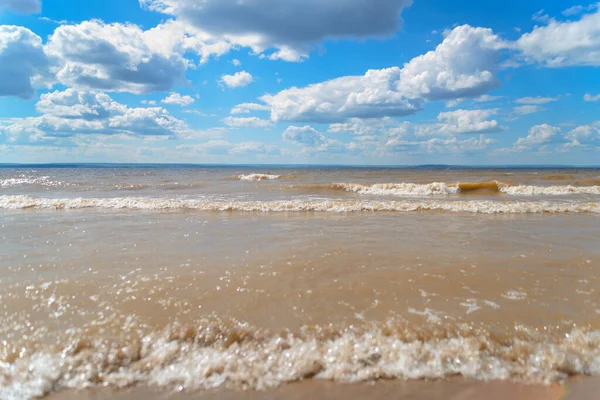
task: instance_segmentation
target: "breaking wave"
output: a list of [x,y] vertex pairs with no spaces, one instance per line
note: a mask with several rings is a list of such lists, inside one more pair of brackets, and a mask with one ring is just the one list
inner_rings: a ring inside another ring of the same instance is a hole
[[281,175],[268,174],[256,173],[252,173],[250,174],[245,174],[235,175],[234,177],[237,179],[247,181],[273,180],[280,179]]
[[600,203],[596,202],[516,201],[494,201],[490,200],[478,201],[472,200],[466,201],[420,200],[387,201],[365,200],[339,200],[311,199],[260,201],[238,201],[195,199],[134,197],[99,198],[66,198],[60,199],[25,196],[0,196],[0,209],[22,210],[27,209],[54,210],[77,209],[119,209],[142,210],[178,210],[264,212],[327,212],[331,213],[374,212],[382,211],[393,212],[430,211],[461,212],[490,214],[503,213],[510,214],[533,213],[600,213]]
[[344,383],[366,382],[381,379],[441,379],[458,375],[473,380],[509,379],[526,383],[551,383],[573,375],[587,375],[600,374],[600,331],[578,328],[565,333],[538,332],[522,327],[507,335],[493,334],[488,330],[467,325],[448,327],[437,326],[415,329],[390,321],[358,327],[352,326],[341,329],[329,327],[305,327],[297,333],[285,332],[277,334],[234,321],[221,322],[214,318],[188,325],[172,324],[159,331],[148,331],[129,318],[122,323],[123,334],[114,338],[99,338],[96,334],[79,331],[69,332],[52,347],[39,347],[19,354],[19,348],[13,354],[5,341],[0,367],[0,398],[9,400],[40,397],[59,390],[95,387],[121,388],[141,384],[157,388],[188,391],[226,387],[240,389],[270,389],[286,383],[307,379],[321,379]]
[[331,185],[331,189],[370,195],[406,196],[433,196],[440,195],[445,196],[477,192],[490,193],[502,193],[507,195],[522,196],[553,196],[579,194],[600,194],[600,186],[573,186],[569,185],[557,186],[545,186],[511,185],[497,181],[492,181],[488,182],[474,182],[452,183],[436,182],[428,184],[404,183],[386,183],[367,184],[353,183],[338,183]]
[[559,186],[535,186],[519,185],[517,186],[508,186],[501,189],[502,192],[510,195],[527,196],[545,196],[560,195],[583,194],[600,194],[600,186],[573,186],[569,185]]
[[382,183],[372,184],[346,183],[338,183],[331,185],[332,188],[361,194],[380,195],[409,196],[449,195],[459,193],[460,189],[456,186],[450,186],[442,182],[435,182],[430,184],[400,183],[390,183],[386,184]]

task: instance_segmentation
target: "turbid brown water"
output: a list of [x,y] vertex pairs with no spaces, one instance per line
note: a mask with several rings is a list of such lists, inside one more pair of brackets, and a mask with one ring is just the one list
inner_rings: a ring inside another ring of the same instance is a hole
[[0,398],[17,399],[48,395],[83,396],[91,387],[98,396],[201,396],[217,393],[224,398],[289,396],[287,385],[303,380],[299,390],[309,397],[318,391],[358,396],[367,387],[371,397],[384,397],[392,384],[399,398],[443,392],[448,399],[488,390],[478,382],[504,382],[501,387],[524,398],[553,398],[565,382],[600,373],[600,174],[600,170],[380,169],[226,168],[106,168],[0,168]]

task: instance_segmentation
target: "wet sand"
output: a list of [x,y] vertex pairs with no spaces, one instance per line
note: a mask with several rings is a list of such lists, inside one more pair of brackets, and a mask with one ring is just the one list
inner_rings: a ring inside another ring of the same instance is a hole
[[458,379],[447,381],[381,381],[370,384],[342,385],[321,381],[308,381],[286,385],[266,392],[254,391],[219,390],[189,393],[181,393],[159,392],[145,388],[134,388],[117,391],[106,389],[85,390],[76,392],[60,392],[48,397],[49,400],[143,400],[147,399],[176,400],[202,400],[206,399],[225,400],[248,400],[303,399],[310,398],[327,400],[342,399],[403,399],[436,400],[442,399],[453,400],[506,400],[600,400],[600,378],[580,378],[569,380],[563,384],[554,384],[549,386],[537,385],[527,385],[503,381],[479,382],[469,382]]

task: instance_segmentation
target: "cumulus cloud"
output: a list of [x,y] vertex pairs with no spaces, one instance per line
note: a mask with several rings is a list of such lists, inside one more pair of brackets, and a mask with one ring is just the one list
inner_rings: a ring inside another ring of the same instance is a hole
[[488,119],[497,113],[498,109],[476,110],[464,110],[460,109],[453,111],[439,113],[438,118],[439,123],[429,126],[425,125],[421,126],[420,135],[448,135],[471,134],[496,133],[506,129],[500,125],[496,119]]
[[164,109],[159,107],[143,108],[130,108],[113,100],[109,95],[103,93],[79,91],[74,88],[42,95],[36,107],[41,116],[27,118],[13,119],[10,124],[0,127],[0,132],[7,137],[9,143],[30,143],[44,139],[49,140],[56,138],[93,134],[100,135],[170,136],[188,134],[192,132],[183,122],[173,117]]
[[266,105],[262,104],[252,103],[243,103],[233,107],[230,112],[232,114],[247,114],[253,111],[269,111],[270,107]]
[[18,13],[27,14],[35,14],[41,12],[41,0],[0,0],[0,12],[4,8]]
[[550,144],[553,144],[561,141],[560,131],[562,130],[558,127],[555,127],[548,124],[539,124],[541,125],[536,125],[530,128],[528,136],[523,138],[519,138],[513,147],[514,150],[519,151],[534,149],[541,149]]
[[139,0],[143,7],[176,17],[178,21],[182,22],[217,40],[223,40],[235,46],[249,47],[256,53],[261,54],[270,49],[274,49],[269,58],[290,61],[299,61],[306,57],[314,45],[328,38],[361,38],[389,36],[398,30],[401,22],[400,15],[403,9],[411,4],[411,0],[274,0],[239,1],[235,0],[207,0],[200,2],[193,0]]
[[394,67],[378,70],[371,70],[362,76],[346,76],[301,88],[290,88],[273,95],[265,95],[260,99],[271,107],[271,120],[278,121],[325,122],[342,122],[349,118],[377,118],[387,116],[406,116],[420,111],[426,101],[479,96],[498,86],[499,82],[495,75],[501,50],[508,46],[489,29],[472,27],[465,24],[447,32],[444,41],[434,50],[413,59],[402,68]]
[[282,137],[284,141],[288,141],[296,144],[314,147],[322,145],[327,141],[326,137],[313,128],[309,126],[305,126],[301,127],[297,126],[290,126],[283,132]]
[[160,101],[163,102],[161,103],[168,104],[179,105],[183,107],[185,107],[195,102],[194,98],[188,95],[182,95],[176,92],[171,92],[167,97]]
[[253,78],[251,74],[245,71],[241,71],[231,75],[223,75],[219,82],[224,85],[231,88],[243,87],[248,85],[253,82]]
[[591,124],[579,126],[573,129],[565,135],[565,139],[570,142],[566,145],[569,147],[595,147],[600,146],[600,121]]
[[50,62],[43,49],[41,38],[27,28],[15,26],[0,25],[0,96],[14,96],[24,99],[28,99],[34,96],[36,86],[42,86],[51,79],[49,70]]
[[600,66],[600,10],[594,13],[583,15],[579,20],[563,22],[550,19],[546,25],[534,27],[533,31],[522,35],[517,41],[515,45],[522,53],[526,60],[542,64],[547,67],[586,66]]
[[270,121],[262,119],[255,117],[226,117],[223,121],[225,125],[236,128],[260,128],[264,129],[269,128],[273,125]]
[[51,35],[45,50],[60,61],[56,74],[59,81],[65,85],[84,90],[92,90],[139,93],[147,93],[155,91],[168,91],[176,84],[185,82],[185,73],[189,63],[183,56],[186,50],[183,33],[168,29],[169,25],[161,25],[146,32],[136,25],[118,23],[108,24],[94,20],[75,25],[61,25]]
[[558,97],[546,97],[538,96],[536,97],[523,97],[516,100],[515,102],[519,104],[540,105],[545,104],[556,101],[560,98]]
[[585,102],[595,102],[600,101],[600,94],[596,95],[592,95],[588,93],[586,93],[583,98]]

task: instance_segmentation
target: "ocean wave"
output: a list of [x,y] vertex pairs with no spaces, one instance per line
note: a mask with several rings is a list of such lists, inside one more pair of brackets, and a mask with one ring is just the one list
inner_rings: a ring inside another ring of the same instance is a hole
[[332,185],[332,189],[340,189],[345,191],[359,193],[359,194],[380,195],[405,196],[424,196],[457,194],[461,190],[456,186],[450,186],[442,182],[436,182],[428,184],[402,183],[384,183],[370,184],[348,183],[337,183]]
[[498,336],[485,329],[466,325],[451,327],[433,326],[417,330],[389,322],[358,327],[353,326],[338,330],[328,327],[305,327],[295,334],[291,332],[276,334],[238,322],[222,322],[209,319],[190,325],[172,324],[159,331],[147,332],[129,318],[122,329],[121,339],[99,337],[96,329],[87,334],[79,330],[72,330],[51,348],[38,347],[6,358],[0,362],[0,398],[9,400],[41,397],[55,391],[96,387],[122,388],[140,384],[169,390],[190,391],[223,387],[265,390],[286,383],[309,379],[321,379],[344,383],[370,382],[380,379],[441,379],[458,375],[468,379],[485,381],[494,379],[546,384],[562,380],[571,375],[600,375],[600,331],[579,328],[564,332],[540,332],[522,327],[511,334]]
[[520,185],[516,186],[507,186],[500,189],[501,192],[511,195],[524,196],[553,196],[579,194],[591,194],[596,195],[600,194],[600,186],[573,186],[569,185],[555,186],[537,186]]
[[256,173],[253,173],[249,174],[241,174],[233,176],[237,179],[247,181],[273,180],[279,179],[282,175],[268,174]]
[[0,209],[13,210],[33,209],[46,210],[89,209],[169,210],[227,211],[275,213],[280,212],[319,212],[340,213],[363,212],[405,212],[424,211],[457,212],[492,214],[502,213],[509,214],[538,213],[600,213],[600,203],[594,202],[516,201],[494,201],[490,200],[478,201],[411,200],[397,201],[304,199],[292,200],[257,201],[237,201],[194,199],[135,197],[97,198],[66,198],[60,199],[25,196],[0,196]]
[[452,183],[436,182],[427,184],[405,183],[379,183],[371,184],[349,183],[338,183],[331,185],[332,189],[367,195],[381,195],[405,197],[412,196],[445,196],[477,192],[492,193],[502,193],[507,195],[520,196],[552,196],[582,194],[600,194],[600,186],[571,186],[573,185],[550,186],[509,185],[509,184],[497,181],[492,181],[488,182],[466,182]]
[[52,187],[61,186],[62,182],[55,181],[51,180],[49,176],[42,176],[38,177],[34,176],[28,176],[22,175],[18,177],[12,178],[0,179],[0,188],[4,188],[17,186],[30,185],[35,185],[47,187]]

